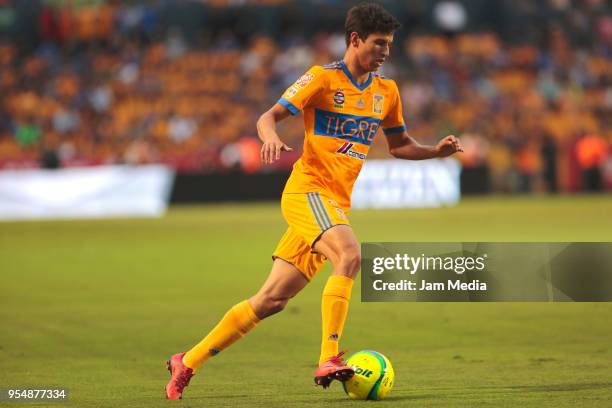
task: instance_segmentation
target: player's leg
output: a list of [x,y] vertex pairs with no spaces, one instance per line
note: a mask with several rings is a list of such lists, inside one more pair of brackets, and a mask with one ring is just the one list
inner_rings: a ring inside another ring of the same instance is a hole
[[186,353],[183,359],[184,363],[195,371],[210,358],[228,347],[247,333],[265,318],[282,310],[290,298],[295,295],[308,283],[302,274],[292,264],[277,258],[274,262],[270,274],[261,288],[254,296],[237,304],[230,309],[221,320],[209,333],[205,338]]
[[234,343],[255,327],[260,321],[282,310],[290,298],[296,295],[308,282],[304,276],[296,267],[284,260],[277,258],[267,279],[260,290],[252,297],[233,306],[213,329],[207,334],[205,338],[186,353],[180,353],[173,356],[167,363],[172,376],[166,387],[166,396],[170,399],[178,399],[182,397],[182,392],[197,369],[212,356],[217,354]]
[[327,230],[323,233],[314,245],[315,251],[321,253],[329,259],[333,265],[333,270],[331,274],[333,276],[337,275],[344,276],[352,280],[356,278],[360,269],[361,257],[361,251],[359,243],[350,225],[335,225],[334,227]]
[[321,305],[322,319],[322,336],[319,366],[315,374],[315,383],[327,387],[333,378],[343,381],[351,377],[354,373],[349,367],[345,366],[340,357],[339,344],[348,312],[353,282],[359,271],[361,259],[360,247],[350,225],[337,225],[325,231],[314,245],[314,249],[327,257],[333,263],[333,270],[323,290]]
[[[355,374],[352,368],[346,366],[338,356],[338,341],[341,336],[347,312],[353,280],[359,270],[359,246],[343,210],[335,201],[317,192],[311,192],[304,194],[284,194],[281,203],[283,214],[290,226],[283,240],[292,251],[282,251],[284,245],[279,245],[277,256],[289,260],[301,270],[310,281],[320,269],[326,259],[330,259],[334,265],[334,272],[326,284],[322,301],[323,335],[321,363],[315,373],[315,383],[327,387],[334,378],[343,381]],[[278,253],[301,254],[292,258],[285,258]]]
[[294,265],[283,259],[279,258],[275,258],[272,270],[265,282],[258,292],[249,299],[249,303],[260,320],[263,319],[283,310],[290,298],[294,297],[298,293],[309,283],[305,277]]

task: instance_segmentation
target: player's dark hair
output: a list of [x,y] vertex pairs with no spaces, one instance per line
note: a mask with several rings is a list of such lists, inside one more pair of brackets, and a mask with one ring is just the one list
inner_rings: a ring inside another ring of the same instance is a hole
[[373,3],[362,3],[349,9],[345,23],[345,39],[348,48],[350,41],[350,33],[357,32],[360,37],[364,42],[371,33],[392,33],[402,26],[398,20],[379,4]]

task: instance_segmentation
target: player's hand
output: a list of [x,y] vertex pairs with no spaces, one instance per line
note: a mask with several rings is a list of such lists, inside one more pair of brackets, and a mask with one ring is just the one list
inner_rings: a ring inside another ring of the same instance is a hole
[[436,149],[437,153],[437,157],[447,157],[457,152],[464,152],[460,142],[458,138],[453,135],[449,135],[443,139],[437,144]]
[[261,149],[260,156],[262,163],[266,164],[270,164],[280,159],[280,155],[281,151],[285,151],[290,152],[294,149],[287,145],[278,139],[275,140],[269,141],[264,143]]

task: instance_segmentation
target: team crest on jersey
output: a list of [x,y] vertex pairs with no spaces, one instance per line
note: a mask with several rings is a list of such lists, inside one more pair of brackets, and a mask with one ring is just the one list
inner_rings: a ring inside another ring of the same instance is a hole
[[374,94],[373,97],[373,113],[376,114],[382,114],[384,101],[384,96],[379,94]]
[[338,154],[344,155],[360,160],[365,160],[366,156],[365,154],[352,150],[352,148],[355,144],[356,143],[346,142],[335,152]]
[[342,109],[345,101],[345,96],[342,89],[338,88],[335,93],[333,97],[334,105],[334,107]]

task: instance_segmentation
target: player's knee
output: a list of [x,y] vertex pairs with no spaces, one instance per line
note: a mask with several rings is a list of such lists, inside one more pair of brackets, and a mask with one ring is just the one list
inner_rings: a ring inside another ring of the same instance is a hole
[[290,298],[284,297],[279,297],[267,295],[264,295],[262,311],[265,318],[280,312],[285,308]]
[[340,259],[339,261],[342,268],[346,271],[345,275],[352,277],[356,275],[360,268],[361,260],[361,254],[360,249],[357,245],[357,247],[351,247],[344,250],[340,255]]
[[288,302],[288,298],[283,298],[281,299],[273,299],[272,301],[271,310],[271,314],[275,314],[280,312],[285,309],[286,306]]

